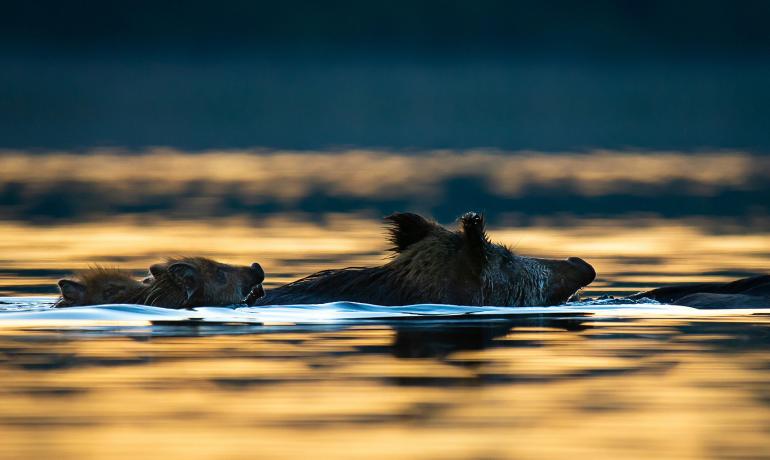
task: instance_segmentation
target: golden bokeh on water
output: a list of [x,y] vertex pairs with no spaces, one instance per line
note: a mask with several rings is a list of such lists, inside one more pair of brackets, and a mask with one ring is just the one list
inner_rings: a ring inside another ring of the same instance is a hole
[[[768,458],[770,454],[768,315],[699,318],[574,319],[570,321],[372,324],[368,325],[168,326],[96,323],[73,329],[60,324],[5,324],[0,333],[0,459],[189,458],[414,458],[469,459]],[[140,154],[103,150],[85,154],[6,152],[0,157],[0,177],[10,204],[0,226],[0,296],[56,295],[55,279],[92,264],[125,267],[142,276],[150,264],[169,255],[203,255],[238,264],[259,262],[267,273],[267,289],[324,268],[378,264],[388,257],[379,211],[390,201],[441,208],[443,183],[471,176],[488,185],[487,193],[502,200],[546,200],[532,190],[567,191],[598,205],[623,192],[643,199],[659,186],[698,200],[750,190],[769,166],[765,158],[742,153],[597,152],[561,154],[435,151],[421,155],[376,151],[308,152],[215,151],[193,154],[157,148]],[[637,211],[584,213],[544,212],[522,220],[515,209],[494,211],[487,229],[491,239],[525,255],[560,258],[579,256],[590,262],[600,274],[584,295],[625,294],[674,282],[725,281],[770,268],[770,234],[762,212],[725,218],[683,209],[676,216]],[[324,209],[313,214],[297,204],[317,196],[362,200],[356,210]]]
[[334,330],[274,330],[242,335],[201,335],[191,331],[159,337],[139,328],[127,336],[63,336],[51,331],[0,330],[0,349],[3,353],[0,426],[2,458],[111,458],[184,456],[190,458],[288,458],[307,451],[318,457],[351,458],[553,458],[639,458],[654,454],[666,458],[700,458],[714,450],[734,458],[769,453],[766,429],[770,414],[767,404],[768,356],[761,337],[744,334],[740,327],[769,329],[766,319],[734,324],[664,320],[597,324],[582,331],[545,327],[514,327],[507,333],[487,330],[497,337],[484,349],[457,349],[444,355],[439,348],[477,334],[480,328],[457,328],[453,341],[441,340],[434,329],[356,327]]
[[[387,243],[384,239],[381,223],[376,219],[346,215],[329,215],[323,224],[294,217],[268,217],[255,224],[253,220],[230,218],[201,221],[139,219],[119,216],[106,222],[72,223],[40,226],[16,222],[0,222],[2,259],[0,267],[6,274],[0,278],[0,293],[8,295],[20,292],[17,288],[27,285],[51,285],[47,293],[54,294],[56,277],[92,264],[125,267],[145,274],[149,265],[164,257],[178,255],[205,255],[231,263],[259,262],[267,271],[266,286],[274,286],[326,268],[378,264],[387,258]],[[581,256],[595,266],[600,276],[587,290],[591,293],[636,291],[666,283],[726,281],[735,277],[732,273],[763,272],[770,264],[770,232],[757,231],[714,234],[688,220],[636,219],[583,219],[574,221],[571,227],[533,226],[519,228],[489,227],[492,240],[512,246],[518,254],[559,258]],[[33,271],[32,275],[14,276],[9,274],[19,270]]]

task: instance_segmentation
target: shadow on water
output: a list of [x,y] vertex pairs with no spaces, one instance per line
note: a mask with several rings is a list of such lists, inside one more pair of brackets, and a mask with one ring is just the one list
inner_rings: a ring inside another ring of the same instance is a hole
[[547,319],[532,321],[515,321],[503,320],[489,323],[479,322],[479,324],[464,324],[448,323],[429,326],[414,325],[410,326],[398,326],[394,328],[396,333],[392,348],[393,355],[400,358],[445,358],[454,352],[461,350],[481,350],[499,345],[495,340],[510,333],[515,333],[515,326],[530,326],[537,325],[567,331],[580,331],[586,329],[585,320],[577,319]]
[[[174,325],[170,323],[145,327],[126,327],[96,326],[52,328],[40,326],[25,331],[3,330],[2,364],[30,370],[52,371],[76,367],[138,365],[171,358],[162,356],[96,357],[55,351],[82,340],[105,341],[128,341],[148,344],[192,338],[222,338],[231,337],[235,340],[281,343],[301,346],[321,337],[334,343],[328,352],[330,356],[352,355],[359,356],[392,356],[399,359],[431,359],[454,364],[453,355],[465,351],[481,351],[498,348],[508,349],[549,347],[551,339],[557,336],[569,341],[578,337],[601,345],[602,341],[625,340],[631,341],[646,340],[648,344],[635,350],[625,349],[621,354],[638,358],[653,353],[666,353],[673,342],[684,340],[710,353],[761,352],[770,350],[770,326],[761,314],[727,319],[685,320],[624,319],[617,321],[589,318],[564,318],[457,320],[443,321],[419,320],[379,321],[370,325],[329,325],[275,326],[224,324]],[[356,344],[356,336],[366,336],[369,330],[376,330],[380,336],[390,339],[373,344]],[[228,349],[219,350],[203,347],[202,351],[212,357],[228,358]],[[473,360],[460,362],[465,366],[475,365]],[[442,384],[429,380],[419,380],[424,384]],[[263,354],[255,353],[252,358],[265,358]],[[569,379],[588,375],[569,375]],[[280,358],[280,352],[270,357]],[[610,353],[619,351],[607,348]]]

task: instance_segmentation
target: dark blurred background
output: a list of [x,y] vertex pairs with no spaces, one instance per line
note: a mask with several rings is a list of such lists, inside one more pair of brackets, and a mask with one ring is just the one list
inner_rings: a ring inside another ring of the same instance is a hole
[[349,146],[409,149],[492,147],[506,150],[669,149],[686,152],[707,149],[739,149],[761,154],[770,151],[770,2],[702,0],[599,1],[337,1],[99,1],[57,2],[5,1],[0,18],[0,148],[81,150],[108,145],[138,149],[159,145],[191,150],[219,148],[324,149]]
[[299,0],[270,1],[11,1],[0,5],[0,293],[54,292],[54,279],[91,262],[117,263],[138,269],[167,254],[207,254],[227,261],[262,261],[276,284],[326,267],[380,263],[383,246],[378,220],[394,211],[420,212],[449,225],[467,210],[484,211],[492,236],[527,254],[560,257],[578,255],[591,261],[601,275],[592,288],[617,293],[685,280],[720,281],[767,270],[770,244],[770,1],[678,0],[381,1]]
[[[414,210],[447,222],[468,209],[485,210],[492,222],[522,224],[543,216],[612,217],[641,214],[666,218],[707,217],[712,222],[736,221],[741,225],[766,225],[770,195],[770,1],[431,1],[169,1],[5,2],[0,15],[0,170],[0,219],[37,222],[93,220],[122,214],[198,219],[236,215],[257,216],[296,213],[322,220],[328,213],[361,213],[375,218],[397,210]],[[466,163],[467,151],[480,148],[506,159]],[[343,156],[358,149],[377,153],[367,162]],[[544,153],[547,158],[527,163],[523,150]],[[54,156],[55,151],[92,159],[88,162]],[[270,155],[288,151],[301,156],[285,161]],[[210,161],[188,159],[206,151],[218,156]],[[173,149],[175,158],[161,157],[157,147]],[[339,156],[339,160],[321,161],[314,153]],[[437,148],[452,152],[452,158],[435,157]],[[379,181],[390,185],[359,193]],[[586,155],[570,161],[565,152]],[[610,160],[594,152],[611,152]]]

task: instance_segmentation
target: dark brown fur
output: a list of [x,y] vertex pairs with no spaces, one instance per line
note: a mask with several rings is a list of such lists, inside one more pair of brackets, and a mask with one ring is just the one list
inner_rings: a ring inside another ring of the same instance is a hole
[[202,257],[186,257],[168,260],[150,267],[151,276],[141,281],[133,279],[126,271],[96,267],[78,273],[75,279],[65,279],[58,281],[62,295],[55,307],[65,307],[119,303],[141,304],[169,308],[188,308],[200,306],[219,306],[252,303],[264,294],[261,283],[264,279],[264,270],[256,263],[251,266],[235,266],[221,263]]
[[668,286],[636,294],[629,297],[635,300],[646,298],[664,303],[688,306],[706,309],[747,308],[770,308],[770,275],[759,275],[724,283],[698,283]]
[[171,308],[187,308],[199,306],[213,306],[232,305],[244,303],[253,303],[257,297],[263,295],[261,283],[264,279],[264,270],[256,263],[251,266],[237,266],[225,264],[203,257],[186,257],[167,260],[165,263],[154,264],[150,269],[153,279],[146,287],[142,304]]
[[79,272],[71,279],[63,279],[58,282],[61,295],[55,306],[60,307],[66,307],[118,303],[136,303],[142,296],[145,285],[132,277],[130,273],[117,269],[96,266]]
[[485,232],[483,216],[470,212],[460,218],[460,228],[456,231],[449,230],[416,214],[398,213],[386,218],[394,258],[385,264],[377,267],[355,267],[322,271],[271,291],[257,303],[261,305],[321,303],[335,301],[351,301],[392,306],[425,303],[436,303],[470,305],[551,305],[564,302],[579,289],[592,281],[596,275],[592,267],[580,259],[558,260],[536,259],[514,255],[508,248],[490,242]]

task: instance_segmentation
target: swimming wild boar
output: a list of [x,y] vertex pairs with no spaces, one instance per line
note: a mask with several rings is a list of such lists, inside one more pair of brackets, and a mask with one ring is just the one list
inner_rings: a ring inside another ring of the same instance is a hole
[[646,298],[655,300],[664,303],[687,306],[704,309],[766,308],[770,308],[770,275],[758,275],[727,282],[697,283],[667,286],[636,294],[628,297],[635,300]]
[[142,304],[172,308],[187,308],[199,306],[217,306],[243,304],[252,304],[265,293],[262,286],[265,274],[259,263],[254,263],[250,266],[238,266],[225,264],[203,257],[186,257],[184,258],[170,259],[165,262],[152,265],[150,271],[152,278],[145,291]]
[[255,263],[250,266],[238,266],[226,264],[202,257],[183,257],[169,260],[150,266],[151,276],[141,281],[136,280],[127,272],[116,269],[96,267],[79,272],[73,279],[62,279],[58,283],[62,295],[55,307],[66,307],[117,303],[138,304],[170,308],[188,308],[202,306],[219,306],[243,304],[252,304],[265,293],[261,284],[265,275],[260,265]]
[[95,266],[79,272],[73,277],[59,280],[58,285],[61,295],[55,306],[60,307],[67,307],[119,303],[136,303],[142,296],[145,286],[142,282],[135,279],[126,271],[118,269]]
[[527,257],[514,254],[510,248],[491,242],[486,234],[484,220],[480,214],[470,212],[460,217],[458,230],[449,230],[416,214],[408,213],[396,213],[386,218],[393,256],[387,263],[374,267],[355,267],[322,271],[270,291],[257,301],[258,305],[319,303],[335,301],[351,301],[392,306],[426,303],[503,306],[543,306],[563,303],[581,288],[591,283],[595,277],[595,270],[582,259],[553,260]]

